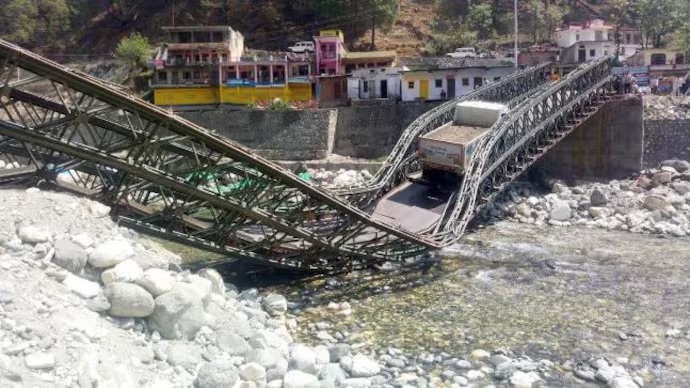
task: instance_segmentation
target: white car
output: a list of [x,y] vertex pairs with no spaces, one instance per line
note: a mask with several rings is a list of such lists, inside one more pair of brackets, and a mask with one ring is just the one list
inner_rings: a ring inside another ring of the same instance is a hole
[[296,42],[293,46],[288,47],[288,51],[295,53],[300,53],[311,52],[313,53],[315,49],[314,42],[306,41]]
[[464,47],[462,48],[457,48],[454,52],[445,54],[447,57],[458,58],[465,58],[467,57],[472,58],[476,58],[477,56],[475,49],[471,47]]

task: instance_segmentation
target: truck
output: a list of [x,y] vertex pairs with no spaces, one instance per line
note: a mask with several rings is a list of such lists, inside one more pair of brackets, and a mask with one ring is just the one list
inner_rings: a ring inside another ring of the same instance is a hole
[[299,41],[301,42],[297,42],[292,46],[288,47],[288,51],[295,53],[304,53],[306,52],[313,53],[315,48],[314,42],[306,41]]
[[467,101],[456,104],[453,120],[418,138],[418,155],[422,170],[421,179],[417,179],[418,182],[434,186],[439,189],[456,189],[462,181],[464,174],[479,141],[485,134],[501,117],[509,112],[508,107],[503,104],[480,101]]

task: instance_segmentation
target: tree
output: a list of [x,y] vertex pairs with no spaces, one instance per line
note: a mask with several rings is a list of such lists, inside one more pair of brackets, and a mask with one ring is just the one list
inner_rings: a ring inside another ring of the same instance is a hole
[[478,37],[484,39],[490,37],[495,31],[493,27],[494,23],[492,8],[488,3],[484,3],[482,4],[472,4],[469,8],[467,18],[468,23],[473,30],[477,31]]
[[388,30],[396,20],[399,8],[399,0],[365,0],[367,4],[367,8],[371,14],[371,49],[375,48],[375,29],[378,27],[384,30]]
[[638,0],[635,7],[638,17],[636,21],[644,38],[646,46],[650,43],[655,47],[661,47],[665,40],[666,36],[680,26],[680,14],[678,6],[688,0]]
[[36,19],[38,12],[38,8],[35,1],[29,0],[0,0],[0,8],[3,12],[0,12],[0,37],[21,45],[27,45],[33,42],[33,37],[36,27]]
[[147,38],[138,33],[133,33],[129,36],[121,39],[117,46],[115,53],[116,57],[128,65],[133,69],[145,67],[147,61],[150,57],[152,53],[152,48]]

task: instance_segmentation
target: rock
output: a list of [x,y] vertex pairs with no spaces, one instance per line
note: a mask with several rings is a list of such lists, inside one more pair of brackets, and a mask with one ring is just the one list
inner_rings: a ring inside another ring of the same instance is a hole
[[130,259],[128,259],[105,271],[101,275],[101,280],[106,285],[116,282],[132,282],[142,277],[144,272],[136,262]]
[[148,321],[151,329],[159,331],[162,337],[169,339],[178,339],[182,338],[193,339],[196,334],[205,323],[204,312],[202,301],[198,293],[193,290],[189,285],[178,283],[171,291],[159,296],[155,300],[155,308]]
[[613,380],[609,385],[610,388],[639,388],[635,381],[629,376],[618,376],[613,379]]
[[266,388],[283,388],[283,380],[281,379],[277,380],[275,380],[269,381],[267,385],[266,384]]
[[97,296],[87,301],[86,306],[89,310],[100,313],[110,310],[111,306],[106,297],[102,294],[98,294]]
[[590,198],[590,202],[592,206],[603,206],[607,204],[609,200],[607,195],[600,189],[599,188],[595,188],[592,192]]
[[141,286],[155,297],[156,297],[172,290],[175,284],[175,280],[168,271],[157,268],[150,268],[143,272],[143,275],[134,281],[137,284]]
[[[344,379],[343,386],[350,388],[370,387],[372,385],[372,381],[370,379],[366,378],[349,378],[345,380]],[[420,386],[419,383],[418,386]]]
[[655,195],[649,195],[644,198],[643,206],[647,209],[651,211],[656,210],[663,210],[667,208],[668,204],[662,197]]
[[197,365],[202,361],[202,355],[200,349],[192,344],[184,343],[176,343],[168,346],[166,353],[167,357],[166,360],[170,365],[183,367],[189,370],[196,370]]
[[186,280],[193,290],[199,295],[203,303],[205,307],[210,300],[211,294],[212,294],[213,284],[210,280],[196,275],[189,275]]
[[55,365],[55,357],[53,354],[40,352],[36,352],[28,355],[24,359],[26,367],[30,369],[38,369],[40,370],[53,369]]
[[604,218],[608,216],[609,214],[608,209],[604,207],[590,207],[588,210],[590,215],[594,218]]
[[263,299],[262,306],[268,313],[275,316],[284,314],[287,310],[287,301],[285,297],[281,295],[277,294],[270,294]]
[[100,288],[99,284],[82,278],[72,274],[68,273],[62,282],[62,284],[75,294],[83,298],[88,299],[94,297],[100,293]]
[[670,167],[680,173],[685,172],[685,171],[690,169],[690,163],[686,161],[674,159],[670,159],[672,160],[668,160],[662,161],[661,166],[664,167]]
[[109,215],[111,209],[107,206],[98,202],[92,201],[88,202],[88,207],[92,215],[96,217],[104,217]]
[[221,328],[216,334],[216,345],[222,350],[233,356],[243,356],[252,349],[248,342],[240,336],[227,328]]
[[516,208],[516,212],[520,215],[524,217],[531,217],[532,210],[531,209],[526,202],[524,202],[519,204]]
[[651,177],[651,180],[654,184],[659,185],[668,184],[666,183],[672,182],[671,181],[673,177],[673,173],[668,171],[664,171],[653,174]]
[[680,195],[684,195],[690,192],[690,182],[684,181],[683,181],[672,182],[671,187]]
[[330,361],[335,363],[340,361],[344,357],[349,356],[351,351],[349,345],[345,344],[336,344],[329,347],[328,349],[330,356]]
[[588,381],[595,381],[595,375],[594,371],[587,369],[577,369],[575,372],[575,376],[583,380]]
[[329,351],[327,347],[323,345],[318,345],[313,348],[313,351],[316,364],[319,365],[324,365],[330,363],[330,355]]
[[56,241],[54,245],[55,251],[52,261],[59,266],[75,274],[79,274],[84,267],[87,261],[87,253],[81,246],[70,240],[61,239]]
[[378,374],[381,369],[378,363],[374,360],[366,356],[361,354],[356,354],[352,359],[351,377],[370,377]]
[[283,388],[320,388],[320,384],[318,379],[316,376],[297,370],[288,371],[283,380]]
[[474,360],[487,360],[489,359],[491,355],[489,352],[482,349],[477,349],[473,351],[472,351],[470,355],[470,358]]
[[343,370],[338,363],[330,363],[323,366],[320,371],[319,377],[322,382],[331,382],[338,386],[342,385],[343,382],[347,377],[346,373]]
[[194,388],[223,388],[234,387],[238,383],[239,377],[237,370],[230,360],[217,360],[212,362],[204,364],[199,370],[196,378],[194,381]]
[[196,273],[196,275],[205,279],[209,280],[211,283],[211,288],[212,292],[222,295],[224,295],[226,288],[222,277],[218,271],[214,269],[210,268],[205,268]]
[[80,247],[84,249],[91,247],[94,243],[93,239],[88,235],[84,233],[82,233],[71,237],[71,241]]
[[465,376],[466,376],[468,380],[472,381],[484,378],[484,373],[478,370],[470,370],[466,372]]
[[155,305],[153,297],[143,288],[137,285],[123,282],[115,282],[110,284],[105,288],[104,293],[111,306],[109,314],[116,317],[126,317],[137,318],[146,317],[153,313]]
[[112,240],[98,245],[89,253],[88,262],[91,266],[98,268],[108,268],[116,265],[124,261],[133,255],[134,251],[131,245],[128,241],[122,239]]
[[557,201],[553,206],[549,214],[550,219],[557,221],[565,221],[571,218],[571,210],[570,206],[568,202],[562,201]]
[[18,229],[17,234],[21,241],[25,244],[36,244],[50,241],[51,235],[48,231],[42,228],[31,225],[22,226]]
[[251,381],[265,384],[266,380],[266,369],[261,365],[255,362],[251,362],[243,365],[239,369],[239,374],[242,379],[247,381]]
[[471,363],[472,362],[470,362],[466,360],[459,360],[455,363],[455,367],[459,369],[470,369],[473,367]]
[[536,382],[540,380],[539,375],[535,372],[528,372],[516,371],[510,378],[510,382],[513,386],[521,388],[528,388],[532,386]]
[[517,369],[516,365],[512,361],[506,361],[499,364],[495,367],[493,374],[494,378],[498,380],[505,380],[510,378],[514,374]]
[[641,176],[637,181],[637,185],[641,188],[645,190],[649,190],[656,186],[656,185],[651,179],[646,176]]
[[495,367],[503,363],[512,361],[510,358],[502,354],[497,354],[493,356],[492,355],[489,361],[491,365]]
[[255,349],[249,352],[245,357],[247,362],[256,362],[265,367],[267,371],[267,380],[270,381],[283,378],[287,372],[288,368],[288,362],[280,353],[277,349],[271,348],[266,349]]
[[595,375],[596,380],[598,380],[606,384],[612,382],[616,374],[615,370],[607,365],[598,369]]
[[314,374],[316,373],[316,365],[314,353],[310,347],[300,344],[295,344],[290,348],[289,368],[299,370],[307,373]]

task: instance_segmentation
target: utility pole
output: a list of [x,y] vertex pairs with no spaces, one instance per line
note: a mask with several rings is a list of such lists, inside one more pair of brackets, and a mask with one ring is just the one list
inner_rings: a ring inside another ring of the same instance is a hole
[[517,4],[518,4],[517,0],[514,0],[514,34],[515,32],[514,41],[514,64],[516,70],[518,67],[518,8]]

